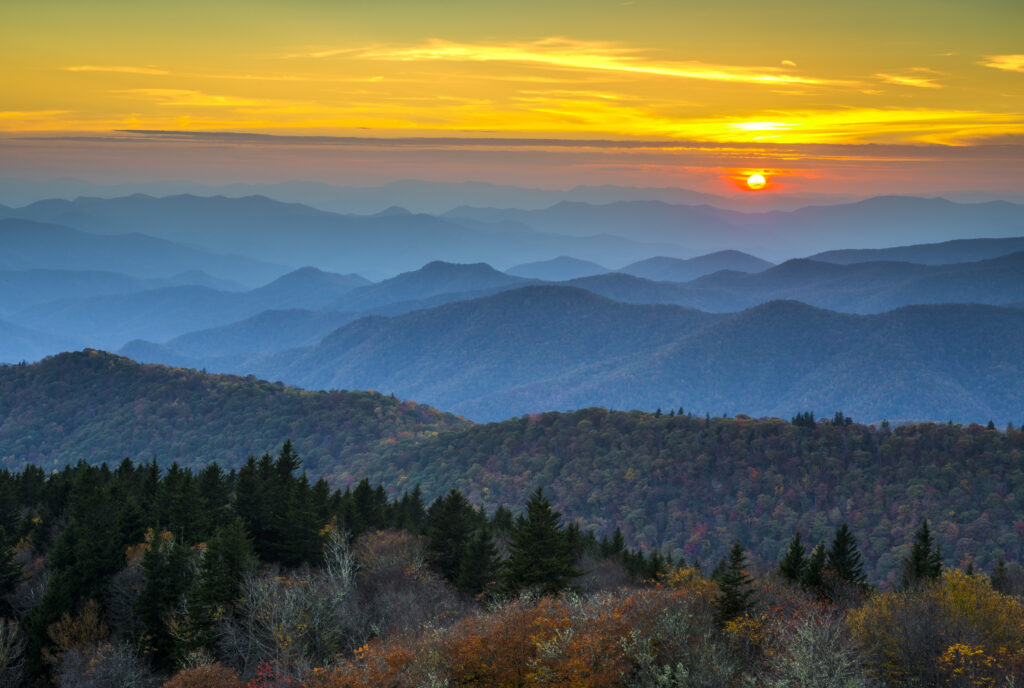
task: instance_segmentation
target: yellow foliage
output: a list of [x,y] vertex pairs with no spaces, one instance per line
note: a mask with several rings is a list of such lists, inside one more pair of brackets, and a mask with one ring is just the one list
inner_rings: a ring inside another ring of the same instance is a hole
[[[848,613],[847,621],[850,631],[868,657],[868,665],[878,677],[896,684],[906,682],[922,672],[945,673],[947,681],[959,680],[949,685],[988,686],[985,676],[994,679],[1004,673],[1019,670],[1024,661],[1024,606],[1018,598],[1002,594],[992,588],[985,576],[966,574],[958,570],[947,570],[939,581],[909,591],[887,592],[873,596],[864,605]],[[928,656],[929,648],[946,648],[941,656]],[[964,677],[968,669],[973,674],[968,683]]]

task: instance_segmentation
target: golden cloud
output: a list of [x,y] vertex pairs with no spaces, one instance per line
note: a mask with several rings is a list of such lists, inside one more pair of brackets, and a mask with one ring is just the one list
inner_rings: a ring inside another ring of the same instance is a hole
[[1024,54],[1010,54],[1008,55],[998,55],[986,56],[984,60],[978,63],[984,66],[1007,71],[1024,72]]
[[638,51],[610,43],[572,40],[567,38],[554,37],[532,42],[480,44],[455,42],[433,39],[422,45],[409,47],[375,47],[358,50],[323,50],[301,54],[302,57],[319,58],[348,54],[361,59],[396,61],[510,62],[542,65],[562,69],[624,73],[673,78],[769,85],[845,85],[849,82],[794,75],[778,67],[719,65],[694,61],[678,62],[661,62],[644,59]]
[[944,86],[936,82],[933,78],[914,76],[895,75],[882,73],[873,75],[877,78],[889,84],[922,88],[943,88]]

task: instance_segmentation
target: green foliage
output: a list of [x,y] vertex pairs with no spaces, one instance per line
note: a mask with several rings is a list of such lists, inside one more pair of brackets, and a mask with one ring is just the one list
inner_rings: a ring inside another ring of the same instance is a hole
[[791,541],[785,557],[781,560],[778,566],[778,573],[786,580],[794,583],[801,581],[804,575],[808,563],[806,549],[801,541],[801,536],[798,531]]
[[574,569],[575,551],[560,521],[561,514],[554,510],[539,487],[526,502],[526,514],[517,517],[509,546],[509,556],[501,572],[501,585],[504,592],[514,595],[525,590],[536,590],[544,594],[553,594],[565,589],[573,578],[582,575],[582,571]]
[[827,567],[841,582],[857,587],[865,586],[866,576],[863,570],[862,559],[854,537],[847,524],[843,523],[837,531],[827,554]]
[[754,591],[752,587],[753,580],[747,571],[747,562],[745,550],[737,540],[730,550],[728,559],[715,578],[721,592],[717,604],[719,621],[724,623],[749,613],[755,607]]
[[913,546],[909,555],[903,560],[900,575],[900,587],[905,588],[910,588],[921,582],[937,579],[941,573],[941,554],[940,547],[936,545],[929,529],[927,520],[923,520],[920,527],[915,533]]

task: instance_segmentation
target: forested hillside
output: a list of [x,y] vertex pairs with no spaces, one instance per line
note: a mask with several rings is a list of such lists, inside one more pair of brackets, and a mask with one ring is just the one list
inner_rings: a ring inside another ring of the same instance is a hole
[[291,438],[305,457],[307,468],[314,474],[326,473],[356,456],[378,451],[381,443],[410,439],[446,428],[466,426],[465,421],[433,409],[370,392],[309,392],[266,381],[157,366],[144,366],[104,352],[89,350],[47,358],[39,364],[0,366],[0,459],[8,469],[30,464],[50,468],[83,460],[92,463],[117,462],[127,456],[144,460],[155,458],[164,466],[174,461],[190,466],[200,466],[214,461],[237,467],[250,455],[258,456]]
[[533,414],[497,423],[474,425],[432,409],[373,393],[307,392],[257,380],[141,365],[105,353],[88,351],[55,357],[37,365],[0,367],[0,455],[8,468],[32,464],[50,468],[82,460],[116,462],[126,457],[199,467],[215,460],[233,469],[292,437],[310,475],[340,487],[366,478],[397,489],[419,483],[427,499],[457,487],[473,501],[491,507],[521,503],[532,490],[542,486],[559,509],[584,528],[607,534],[620,527],[629,543],[691,560],[716,561],[737,536],[764,562],[780,558],[792,533],[799,529],[816,543],[845,521],[859,534],[869,577],[882,582],[895,570],[894,561],[922,518],[931,520],[946,563],[972,561],[989,568],[1001,557],[1018,562],[1024,555],[1024,434],[1018,429],[926,423],[871,428],[839,415],[814,423],[803,414],[793,420],[693,416],[666,406],[663,413],[620,412],[594,408],[568,413]]

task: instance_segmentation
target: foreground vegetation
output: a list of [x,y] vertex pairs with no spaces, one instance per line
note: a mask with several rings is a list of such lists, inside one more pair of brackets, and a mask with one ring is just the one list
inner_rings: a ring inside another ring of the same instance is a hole
[[621,530],[600,538],[562,521],[542,490],[532,493],[517,516],[503,506],[488,514],[453,489],[426,506],[417,486],[392,499],[365,480],[347,491],[332,491],[323,479],[310,484],[290,443],[275,457],[265,455],[227,473],[214,464],[199,471],[123,461],[116,469],[79,464],[49,475],[32,466],[19,473],[0,472],[0,583],[3,599],[0,627],[0,683],[15,686],[52,681],[61,686],[456,686],[997,686],[1024,679],[1024,578],[1018,565],[1002,563],[989,575],[941,566],[940,552],[926,522],[919,525],[895,574],[898,584],[881,593],[867,584],[856,537],[844,524],[822,545],[806,548],[799,536],[791,538],[782,560],[755,573],[738,541],[711,572],[692,563],[628,549]]

